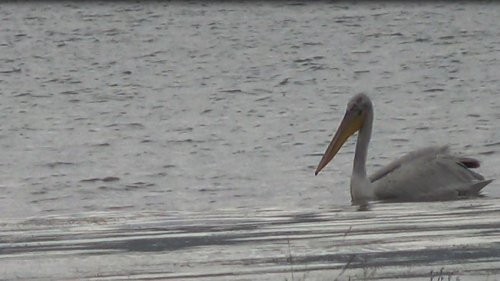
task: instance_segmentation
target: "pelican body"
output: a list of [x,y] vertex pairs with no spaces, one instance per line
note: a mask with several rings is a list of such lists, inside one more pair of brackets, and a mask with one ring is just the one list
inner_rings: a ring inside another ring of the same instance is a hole
[[427,201],[452,200],[467,197],[478,196],[481,189],[492,181],[487,179],[470,169],[479,167],[479,160],[451,155],[447,146],[425,148],[411,152],[385,166],[368,177],[366,171],[366,161],[368,146],[371,136],[373,120],[373,108],[371,100],[365,94],[358,94],[352,98],[348,104],[345,115],[339,127],[316,169],[316,175],[331,161],[348,138],[358,131],[353,167],[350,184],[352,203],[356,205],[362,205],[374,200],[393,201]]

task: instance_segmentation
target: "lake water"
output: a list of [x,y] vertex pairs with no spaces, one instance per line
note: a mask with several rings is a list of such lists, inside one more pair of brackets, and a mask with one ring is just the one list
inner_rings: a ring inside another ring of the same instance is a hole
[[453,202],[402,204],[373,204],[368,212],[360,212],[350,206],[349,181],[355,140],[350,140],[330,165],[317,177],[313,173],[352,95],[363,91],[374,101],[375,121],[368,159],[369,172],[414,149],[428,145],[449,144],[454,151],[481,160],[480,173],[487,178],[500,178],[500,20],[500,5],[494,4],[324,3],[306,4],[300,1],[268,3],[97,3],[5,4],[0,7],[0,169],[0,275],[8,279],[139,279],[320,280],[407,277],[430,281],[433,272],[462,280],[495,280],[499,267],[500,187],[496,180],[484,189],[485,198]]

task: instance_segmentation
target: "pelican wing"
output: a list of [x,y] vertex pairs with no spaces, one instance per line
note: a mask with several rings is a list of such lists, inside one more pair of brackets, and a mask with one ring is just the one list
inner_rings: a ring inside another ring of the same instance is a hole
[[370,176],[369,179],[372,183],[392,172],[403,164],[408,163],[419,160],[430,160],[440,154],[448,153],[448,146],[436,146],[434,147],[429,147],[417,150],[409,153],[405,155],[400,158],[395,160],[386,166],[380,169]]
[[474,168],[479,166],[479,162],[475,159],[458,157],[450,154],[447,146],[442,146],[438,147],[429,147],[412,152],[392,162],[372,175],[369,179],[375,186],[375,194],[377,199],[384,200],[409,201],[446,200],[455,199],[464,196],[469,196],[478,195],[479,191],[493,180],[486,180],[480,175],[468,168]]

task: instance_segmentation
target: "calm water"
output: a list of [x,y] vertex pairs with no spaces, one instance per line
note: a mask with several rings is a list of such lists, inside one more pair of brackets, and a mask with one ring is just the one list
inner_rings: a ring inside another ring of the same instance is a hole
[[[0,7],[0,160],[0,264],[7,278],[71,278],[143,276],[135,278],[221,278],[234,279],[226,273],[242,269],[241,280],[269,279],[290,280],[294,265],[301,269],[292,279],[334,280],[345,264],[356,265],[373,250],[375,257],[408,247],[423,254],[403,253],[403,264],[389,258],[383,265],[370,263],[366,268],[382,268],[371,277],[386,278],[410,267],[429,280],[429,271],[444,268],[456,276],[494,276],[500,266],[497,260],[500,188],[496,181],[485,188],[485,198],[451,203],[376,205],[368,212],[360,213],[351,208],[348,184],[352,164],[354,139],[350,141],[325,171],[315,178],[314,170],[339,121],[350,96],[361,91],[371,96],[375,107],[375,125],[368,159],[370,171],[413,149],[428,145],[450,144],[454,151],[482,160],[481,173],[488,178],[500,178],[500,76],[500,4],[322,4],[304,5],[299,2],[237,4],[97,3],[86,4],[5,4]],[[367,246],[340,245],[338,239],[356,239],[359,223],[371,236]],[[409,236],[401,245],[386,248],[382,245],[389,235],[402,232]],[[410,226],[398,230],[397,224],[380,223],[380,216],[395,218]],[[113,256],[114,271],[108,273],[100,264]],[[269,229],[275,219],[282,233],[276,236]],[[161,239],[154,243],[142,245],[144,235]],[[296,263],[280,259],[291,254],[301,260]],[[234,237],[247,222],[257,230],[241,229],[241,236]],[[360,275],[345,269],[340,278]],[[456,221],[455,210],[477,210],[463,212]],[[221,260],[202,262],[220,254]],[[385,269],[391,263],[397,267],[395,272]],[[311,235],[297,230],[311,227]],[[304,268],[321,267],[312,274]],[[475,252],[462,261],[463,252]],[[437,225],[450,223],[452,230]],[[174,249],[177,242],[189,245]],[[460,254],[445,254],[451,249]],[[484,216],[485,222],[475,229]]]
[[426,204],[425,209],[419,204],[381,204],[369,212],[358,212],[350,208],[326,209],[310,211],[254,210],[219,211],[211,214],[195,212],[87,213],[83,216],[34,218],[20,222],[14,221],[1,223],[3,241],[0,259],[2,266],[0,272],[7,279],[66,280],[84,278],[95,280],[334,280],[365,280],[369,279],[412,280],[471,280],[498,280],[500,258],[499,207],[498,200],[482,200]]

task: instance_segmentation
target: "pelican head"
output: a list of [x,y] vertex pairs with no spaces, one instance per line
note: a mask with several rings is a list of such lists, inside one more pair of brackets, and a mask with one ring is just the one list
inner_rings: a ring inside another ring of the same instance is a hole
[[[365,129],[367,137],[363,139],[367,146],[371,133],[371,125],[373,112],[371,100],[364,94],[356,94],[348,103],[345,115],[338,128],[333,138],[323,156],[315,172],[316,175],[330,162],[337,153],[342,145],[345,143],[348,138],[359,130]],[[358,138],[358,146],[360,142]],[[365,124],[369,124],[366,127]]]

